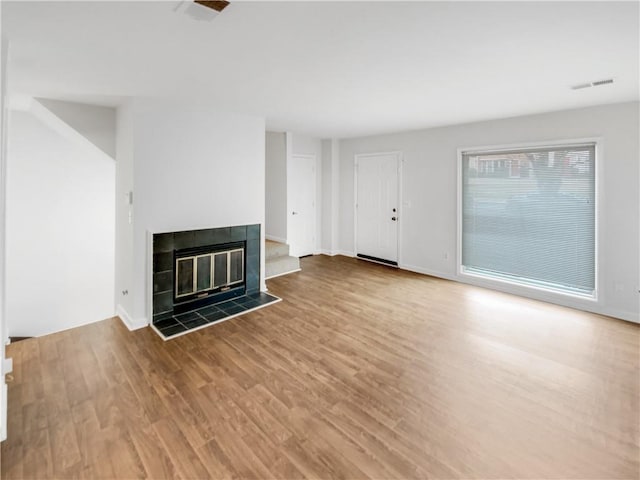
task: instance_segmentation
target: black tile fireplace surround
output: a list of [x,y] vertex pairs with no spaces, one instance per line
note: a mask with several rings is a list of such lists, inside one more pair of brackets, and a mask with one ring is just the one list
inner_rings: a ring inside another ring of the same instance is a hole
[[[260,292],[260,224],[167,233],[153,234],[153,325],[166,337],[172,335],[174,330],[163,332],[164,328],[170,325],[169,319],[183,318],[186,312],[205,309],[212,309],[214,305],[239,304],[247,303],[248,299],[259,300],[261,305],[268,303]],[[193,274],[193,286],[189,281]]]

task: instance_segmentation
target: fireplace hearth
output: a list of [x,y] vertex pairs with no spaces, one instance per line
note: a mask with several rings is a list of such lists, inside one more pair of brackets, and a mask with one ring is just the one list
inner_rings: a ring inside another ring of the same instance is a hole
[[189,330],[202,327],[272,303],[280,299],[260,291],[260,225],[238,226],[157,234],[153,234],[153,326],[165,339],[185,333]]

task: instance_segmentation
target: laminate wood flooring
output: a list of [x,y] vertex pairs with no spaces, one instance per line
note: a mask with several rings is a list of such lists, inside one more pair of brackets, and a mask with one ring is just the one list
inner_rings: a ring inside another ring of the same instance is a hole
[[269,290],[284,300],[274,305],[164,343],[150,328],[129,332],[117,318],[10,345],[6,353],[14,359],[14,380],[9,384],[8,439],[2,443],[2,478],[277,478],[281,479],[320,478],[360,479],[465,478],[639,478],[639,365],[640,327],[626,322],[343,257],[316,256],[303,259],[302,272],[268,281]]

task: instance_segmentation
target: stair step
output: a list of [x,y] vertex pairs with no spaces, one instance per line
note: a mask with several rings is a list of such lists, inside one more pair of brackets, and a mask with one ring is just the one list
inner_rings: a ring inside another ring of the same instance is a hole
[[265,244],[265,260],[268,260],[272,258],[280,257],[289,255],[289,245],[287,244],[267,240]]
[[265,275],[266,279],[294,272],[300,270],[300,265],[299,258],[290,256],[281,256],[270,259],[265,262]]

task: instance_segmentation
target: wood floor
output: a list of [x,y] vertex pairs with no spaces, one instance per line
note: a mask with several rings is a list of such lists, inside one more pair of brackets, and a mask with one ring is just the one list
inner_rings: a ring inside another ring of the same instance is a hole
[[270,291],[284,299],[281,303],[164,343],[150,328],[128,333],[117,318],[9,346],[7,354],[14,358],[15,379],[9,386],[9,439],[2,444],[2,478],[344,478],[484,478],[639,478],[639,364],[640,327],[624,322],[342,257],[303,258],[303,272],[268,281]]

